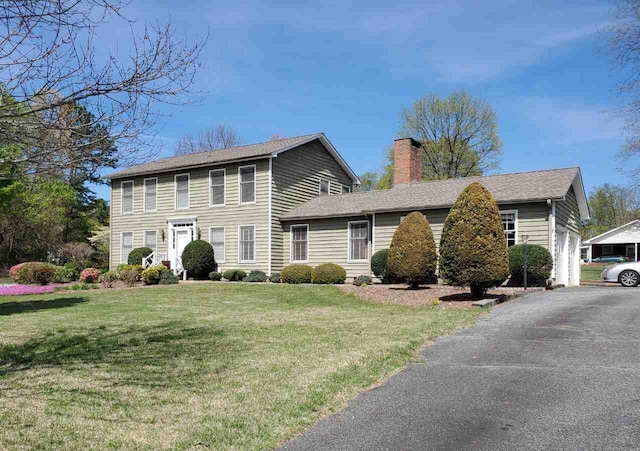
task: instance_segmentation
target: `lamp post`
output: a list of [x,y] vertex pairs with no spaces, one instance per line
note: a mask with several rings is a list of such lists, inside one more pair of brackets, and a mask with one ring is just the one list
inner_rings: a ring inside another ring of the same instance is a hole
[[523,250],[523,280],[524,290],[528,289],[527,288],[527,245],[529,236],[526,234],[522,234]]

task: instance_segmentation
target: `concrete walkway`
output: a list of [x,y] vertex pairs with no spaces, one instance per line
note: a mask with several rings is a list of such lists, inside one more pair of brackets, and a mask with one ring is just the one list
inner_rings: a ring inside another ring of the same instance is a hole
[[640,449],[640,289],[608,288],[576,288],[536,294],[496,307],[473,328],[440,340],[424,351],[424,361],[413,364],[381,387],[363,394],[341,413],[321,421],[316,427],[284,446],[285,450],[559,450],[601,450]]

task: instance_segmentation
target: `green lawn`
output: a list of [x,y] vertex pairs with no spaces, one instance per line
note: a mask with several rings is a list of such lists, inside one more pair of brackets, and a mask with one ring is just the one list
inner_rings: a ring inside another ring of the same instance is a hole
[[369,303],[344,294],[332,287],[211,283],[114,291],[65,292],[28,298],[0,298],[0,442],[3,449],[27,448],[44,449],[96,449],[113,448],[156,449],[201,447],[211,449],[261,449],[273,447],[313,424],[322,415],[338,410],[361,391],[386,378],[413,359],[426,341],[474,323],[479,310],[414,309]]
[[601,278],[601,274],[603,270],[606,265],[602,264],[591,264],[589,265],[581,265],[581,280],[586,281],[598,281],[602,280]]

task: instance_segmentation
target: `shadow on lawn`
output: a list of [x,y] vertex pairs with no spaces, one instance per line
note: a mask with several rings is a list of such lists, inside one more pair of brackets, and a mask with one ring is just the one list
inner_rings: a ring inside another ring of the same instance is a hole
[[87,298],[73,297],[69,297],[67,298],[61,298],[45,300],[18,302],[13,301],[9,302],[0,303],[0,316],[5,316],[43,310],[70,307],[78,304],[87,302]]
[[171,385],[192,382],[199,377],[222,373],[248,346],[238,339],[231,338],[219,327],[189,327],[181,323],[165,323],[159,325],[144,327],[135,325],[123,328],[100,326],[73,333],[63,329],[40,336],[19,344],[0,345],[0,376],[36,368],[58,368],[68,371],[81,370],[104,371],[112,375],[120,383],[150,387],[167,387]]

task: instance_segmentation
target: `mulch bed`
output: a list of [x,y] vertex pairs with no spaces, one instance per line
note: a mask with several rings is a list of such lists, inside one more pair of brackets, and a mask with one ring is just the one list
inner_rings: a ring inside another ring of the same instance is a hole
[[[364,299],[389,304],[395,304],[413,307],[433,307],[435,299],[439,301],[438,308],[471,308],[473,300],[468,289],[436,284],[422,286],[418,289],[408,289],[406,285],[396,284],[385,285],[381,283],[367,286],[342,285],[337,287],[343,291]],[[497,288],[489,291],[486,298],[497,298],[499,303],[503,302],[533,291],[542,291],[543,288],[536,287],[525,290],[521,288]]]

